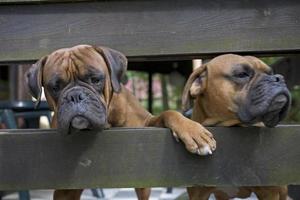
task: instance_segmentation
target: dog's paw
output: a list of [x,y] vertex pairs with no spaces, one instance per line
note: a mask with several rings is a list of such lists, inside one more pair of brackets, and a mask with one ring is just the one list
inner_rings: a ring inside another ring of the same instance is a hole
[[213,153],[214,150],[215,152],[216,146],[216,142],[211,133],[199,123],[188,120],[190,121],[186,122],[182,128],[178,129],[177,129],[176,133],[173,129],[173,134],[175,138],[178,142],[179,138],[185,145],[186,149],[192,153],[200,155],[209,155]]

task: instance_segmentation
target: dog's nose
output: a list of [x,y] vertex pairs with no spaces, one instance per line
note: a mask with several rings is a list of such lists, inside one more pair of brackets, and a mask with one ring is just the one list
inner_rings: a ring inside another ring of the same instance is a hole
[[71,91],[67,96],[67,100],[70,102],[75,103],[79,103],[84,100],[87,96],[85,93],[78,91]]
[[284,83],[285,81],[283,76],[279,74],[276,74],[272,77],[274,77],[274,81],[276,82],[280,82]]

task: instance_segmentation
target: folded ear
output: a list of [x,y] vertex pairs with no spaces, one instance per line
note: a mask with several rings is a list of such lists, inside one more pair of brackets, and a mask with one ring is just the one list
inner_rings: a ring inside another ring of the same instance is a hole
[[35,107],[38,107],[39,104],[41,99],[42,89],[42,82],[43,76],[42,78],[43,71],[43,67],[47,60],[47,56],[44,56],[34,64],[31,67],[25,74],[25,76],[26,84],[28,88],[31,95],[37,100],[36,103]]
[[125,74],[127,69],[127,59],[125,55],[118,51],[105,47],[94,47],[96,50],[98,52],[103,56],[109,68],[111,79],[113,91],[118,93],[121,89],[121,82],[122,78]]
[[192,100],[202,93],[205,90],[206,86],[206,81],[207,67],[206,65],[202,65],[196,69],[195,70],[189,77],[186,83],[183,91],[182,100],[182,109],[184,112],[191,108],[192,104]]

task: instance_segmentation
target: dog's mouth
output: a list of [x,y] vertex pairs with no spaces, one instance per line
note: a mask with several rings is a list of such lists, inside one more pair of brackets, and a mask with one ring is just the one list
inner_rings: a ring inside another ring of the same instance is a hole
[[75,116],[71,121],[67,132],[65,133],[69,134],[73,133],[77,133],[81,131],[102,131],[102,130],[107,128],[108,126],[108,124],[94,124],[86,118],[82,116]]
[[63,120],[59,121],[58,122],[58,131],[62,133],[63,134],[67,134],[76,133],[82,131],[92,130],[96,131],[100,131],[104,129],[108,126],[105,115],[101,115],[97,116],[93,113],[89,112],[90,115],[77,115],[76,112],[73,112],[73,115],[66,116]]
[[71,125],[72,128],[80,130],[90,130],[92,129],[92,125],[88,119],[82,116],[75,116],[71,121],[70,125]]
[[[289,109],[290,103],[290,97],[288,92],[284,92],[276,95],[272,98],[270,98],[269,102],[265,101],[264,102],[264,109],[259,109],[262,105],[257,105],[257,108],[253,108],[253,110],[248,109],[243,110],[243,108],[238,114],[239,119],[242,123],[250,125],[259,122],[263,122],[265,126],[269,127],[273,127],[275,126],[286,116]],[[260,112],[255,112],[258,111]]]
[[91,130],[100,131],[107,127],[107,119],[106,106],[101,101],[97,95],[90,90],[82,87],[75,87],[71,88],[64,93],[59,100],[57,117],[58,121],[58,131],[64,134],[69,134],[74,132],[78,132],[84,130]]
[[282,76],[277,74],[273,75],[268,75],[264,74],[256,79],[256,84],[252,84],[249,91],[243,101],[239,108],[238,112],[238,116],[241,122],[247,124],[252,124],[258,122],[263,122],[265,126],[270,127],[274,127],[286,116],[289,109],[291,100],[290,93],[288,89]]
[[283,94],[280,94],[273,99],[265,114],[262,116],[262,120],[261,121],[268,127],[273,127],[277,125],[285,116],[288,110],[289,106],[289,97]]

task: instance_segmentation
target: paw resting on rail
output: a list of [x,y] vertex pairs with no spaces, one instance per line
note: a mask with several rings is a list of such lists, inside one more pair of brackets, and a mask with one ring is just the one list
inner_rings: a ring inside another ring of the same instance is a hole
[[216,142],[211,133],[199,123],[191,121],[192,120],[189,120],[185,121],[183,126],[180,125],[176,127],[173,127],[172,131],[174,136],[177,141],[181,140],[184,143],[187,150],[192,153],[200,155],[209,155],[213,153],[214,150],[215,152],[216,146]]

